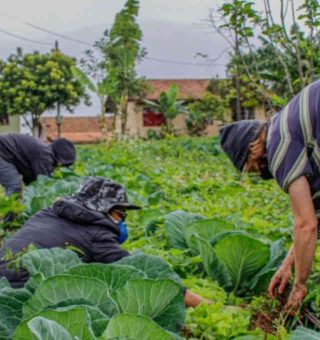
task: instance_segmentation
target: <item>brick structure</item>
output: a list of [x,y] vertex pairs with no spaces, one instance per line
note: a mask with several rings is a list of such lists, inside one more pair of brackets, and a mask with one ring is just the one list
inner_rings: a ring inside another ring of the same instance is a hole
[[[92,143],[99,142],[102,138],[102,136],[99,128],[99,124],[98,117],[71,117],[64,117],[63,121],[62,130],[62,137],[66,138],[76,143]],[[44,117],[42,121],[43,121],[46,131],[47,140],[51,141],[57,138],[57,127],[55,117]],[[112,130],[112,118],[108,117],[105,118],[107,130],[110,131]]]

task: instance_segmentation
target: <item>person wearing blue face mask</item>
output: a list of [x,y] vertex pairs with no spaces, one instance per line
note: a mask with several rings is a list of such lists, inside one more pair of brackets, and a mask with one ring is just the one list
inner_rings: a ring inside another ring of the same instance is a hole
[[[0,278],[5,276],[14,288],[23,287],[28,278],[28,273],[23,270],[17,272],[7,268],[8,264],[3,258],[7,251],[16,254],[27,248],[31,244],[37,248],[48,248],[72,246],[78,249],[83,262],[88,263],[94,262],[109,263],[115,262],[126,256],[130,256],[129,252],[119,246],[128,239],[128,229],[125,222],[128,211],[141,209],[140,207],[128,201],[125,188],[120,184],[102,177],[86,177],[78,191],[72,196],[61,198],[50,207],[40,211],[30,218],[16,234],[5,242],[0,251]],[[185,302],[187,306],[195,306],[203,302],[210,303],[210,302],[185,289]]]
[[124,243],[128,238],[129,235],[126,223],[125,221],[127,214],[124,210],[113,210],[109,215],[109,216],[119,227],[119,235],[117,238],[117,242],[120,244]]

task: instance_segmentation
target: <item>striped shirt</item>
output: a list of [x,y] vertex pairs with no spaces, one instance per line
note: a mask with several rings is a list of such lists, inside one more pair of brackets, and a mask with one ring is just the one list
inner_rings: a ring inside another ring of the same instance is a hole
[[287,193],[291,183],[301,176],[306,176],[309,182],[316,212],[318,218],[320,218],[320,81],[316,81],[305,88],[288,103],[286,107],[272,118],[269,128],[267,143],[267,156],[270,170],[276,180],[282,189]]

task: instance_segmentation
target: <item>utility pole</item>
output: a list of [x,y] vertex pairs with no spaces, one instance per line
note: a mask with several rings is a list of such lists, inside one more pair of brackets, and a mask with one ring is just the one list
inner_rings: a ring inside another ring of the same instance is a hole
[[[241,105],[241,79],[240,81],[241,75],[240,65],[241,55],[240,48],[239,35],[238,24],[236,26],[235,35],[235,45],[236,65],[236,93],[236,119],[237,121],[241,120]],[[238,13],[236,16],[237,24],[239,19],[238,20]],[[236,7],[235,0],[233,2],[233,3],[236,9]]]
[[[61,129],[63,121],[63,116],[61,115],[60,104],[58,101],[57,106],[57,111],[56,120],[57,128],[58,138],[62,137],[61,136]],[[57,52],[59,52],[59,45],[58,41],[55,41],[55,45],[54,50]]]

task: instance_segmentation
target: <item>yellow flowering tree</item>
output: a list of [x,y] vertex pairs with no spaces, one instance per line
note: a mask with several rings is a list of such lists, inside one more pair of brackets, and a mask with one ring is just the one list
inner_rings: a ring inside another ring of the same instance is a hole
[[31,126],[34,136],[40,136],[41,130],[41,126],[40,117],[45,111],[56,108],[58,105],[64,107],[71,112],[76,105],[78,105],[83,97],[88,101],[88,98],[85,92],[85,88],[74,76],[71,69],[76,65],[75,59],[63,54],[58,50],[54,50],[50,53],[42,54],[36,52],[29,54],[23,54],[22,50],[18,48],[16,53],[9,56],[8,61],[0,61],[0,114],[15,115],[21,115],[25,117],[27,114],[31,114],[32,118]]

